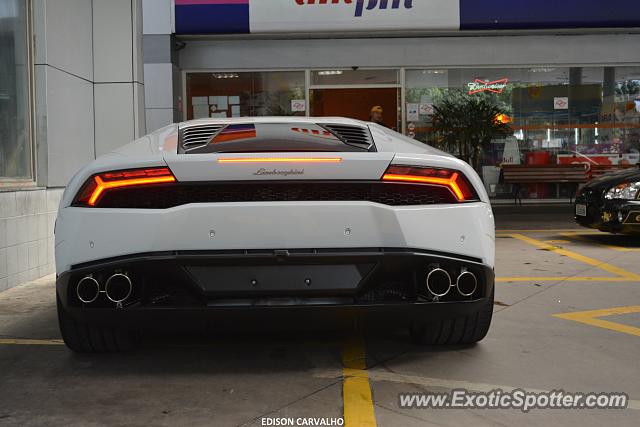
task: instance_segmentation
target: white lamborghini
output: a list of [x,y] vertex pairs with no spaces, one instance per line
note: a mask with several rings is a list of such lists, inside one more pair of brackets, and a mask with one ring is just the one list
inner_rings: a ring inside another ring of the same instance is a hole
[[480,178],[468,164],[452,156],[373,123],[340,118],[308,118],[276,117],[198,120],[167,126],[90,163],[72,178],[62,198],[55,229],[58,310],[61,332],[67,346],[78,352],[108,352],[130,348],[144,330],[202,323],[228,325],[245,320],[256,326],[282,319],[297,324],[355,318],[362,323],[408,326],[417,341],[428,344],[469,343],[481,340],[487,333],[492,317],[494,277],[494,222],[489,200]]

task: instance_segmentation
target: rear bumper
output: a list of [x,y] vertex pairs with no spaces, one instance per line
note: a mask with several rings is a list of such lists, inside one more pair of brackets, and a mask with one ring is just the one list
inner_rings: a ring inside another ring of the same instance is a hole
[[[79,320],[131,328],[173,330],[207,325],[218,327],[246,327],[253,330],[278,324],[321,327],[356,321],[379,324],[399,325],[419,320],[450,318],[472,314],[485,304],[494,289],[494,270],[477,259],[441,253],[399,248],[362,248],[349,250],[263,251],[241,251],[151,253],[110,259],[79,265],[57,277],[57,294],[64,308]],[[102,295],[92,304],[82,304],[75,293],[78,281],[90,273],[103,287],[107,277],[116,272],[124,272],[130,276],[134,285],[132,296],[119,307]],[[425,290],[424,279],[428,270],[435,265],[445,269],[455,278],[462,268],[475,273],[479,284],[473,295],[464,298],[453,287],[447,296],[436,299]],[[322,281],[333,270],[343,272],[355,265],[357,273]],[[258,287],[245,282],[247,270],[258,277]],[[308,270],[311,286],[299,280],[301,271]],[[194,274],[194,267],[211,274]],[[220,277],[226,277],[225,283],[218,283]]]
[[369,202],[248,202],[244,203],[212,203],[190,204],[168,209],[96,209],[67,207],[60,210],[56,224],[56,269],[60,275],[74,265],[127,255],[176,251],[204,251],[279,248],[370,248],[374,247],[413,248],[428,251],[439,251],[473,257],[490,266],[494,266],[494,224],[491,208],[487,203],[477,202],[452,205],[390,206]]
[[117,311],[110,309],[81,310],[76,308],[68,310],[72,316],[80,320],[97,324],[146,331],[157,331],[170,332],[211,330],[222,331],[258,331],[284,327],[288,329],[321,329],[346,326],[355,324],[373,326],[392,329],[411,325],[412,323],[461,317],[477,313],[487,302],[487,297],[477,300],[464,302],[364,304],[352,305],[318,306],[242,307],[214,308],[140,308]]

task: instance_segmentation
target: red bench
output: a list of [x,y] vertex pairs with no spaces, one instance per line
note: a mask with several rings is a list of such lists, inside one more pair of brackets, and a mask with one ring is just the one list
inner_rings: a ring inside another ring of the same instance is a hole
[[571,164],[567,165],[502,165],[503,182],[508,184],[512,184],[514,188],[514,203],[522,202],[520,194],[522,184],[531,184],[544,183],[548,184],[567,183],[571,183],[575,184],[575,190],[571,197],[572,200],[580,184],[586,183],[590,178],[586,165],[582,164]]

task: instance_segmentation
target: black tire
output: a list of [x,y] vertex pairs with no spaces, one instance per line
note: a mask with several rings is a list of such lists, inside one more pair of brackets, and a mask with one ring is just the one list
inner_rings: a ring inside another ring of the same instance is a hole
[[425,322],[415,323],[410,330],[412,339],[417,343],[422,345],[467,344],[475,343],[481,341],[487,334],[491,323],[493,310],[494,297],[493,292],[486,303],[476,312],[470,315],[446,319],[441,319]]
[[131,350],[136,347],[139,341],[139,335],[132,331],[116,328],[100,326],[76,320],[69,315],[62,305],[59,299],[57,299],[57,307],[59,326],[63,340],[68,348],[78,353],[113,353]]

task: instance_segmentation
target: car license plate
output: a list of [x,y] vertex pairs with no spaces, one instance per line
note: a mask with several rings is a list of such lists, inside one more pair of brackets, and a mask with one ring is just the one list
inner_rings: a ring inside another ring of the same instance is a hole
[[586,205],[580,204],[576,204],[575,209],[575,214],[578,216],[586,216],[587,214],[587,209]]

